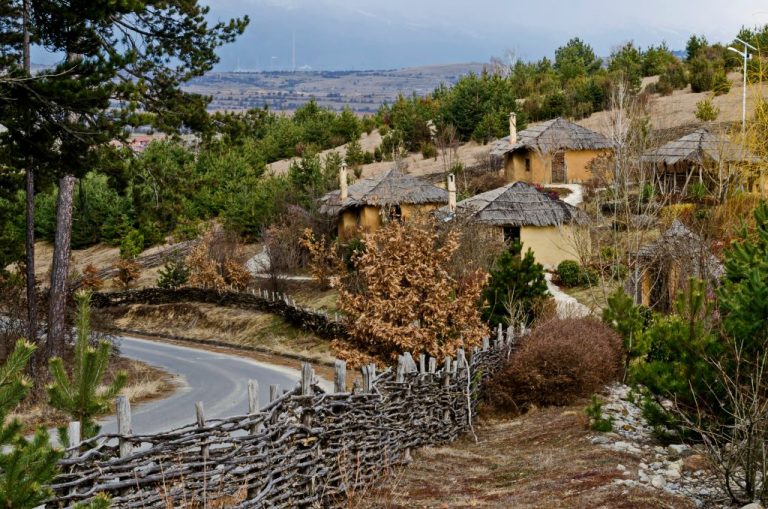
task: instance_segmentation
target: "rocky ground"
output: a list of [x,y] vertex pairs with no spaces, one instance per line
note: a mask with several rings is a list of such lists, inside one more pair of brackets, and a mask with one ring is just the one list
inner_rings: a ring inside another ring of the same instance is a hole
[[677,495],[682,495],[691,499],[697,507],[718,508],[731,506],[724,502],[728,500],[718,487],[717,479],[702,451],[684,444],[673,444],[666,447],[659,445],[652,435],[652,430],[641,414],[641,409],[635,404],[629,387],[617,384],[608,388],[603,407],[603,416],[613,418],[613,432],[596,434],[590,439],[592,443],[612,450],[629,454],[640,460],[635,470],[622,465],[618,467],[626,473],[626,479],[615,479],[615,483],[631,487],[648,486]]

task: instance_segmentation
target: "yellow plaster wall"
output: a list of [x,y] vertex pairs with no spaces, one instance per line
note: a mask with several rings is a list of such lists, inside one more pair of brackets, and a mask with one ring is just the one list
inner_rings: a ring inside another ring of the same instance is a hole
[[529,248],[533,251],[537,262],[548,268],[554,268],[561,262],[568,259],[573,260],[579,260],[576,237],[573,227],[569,225],[564,225],[560,227],[521,227],[521,240],[524,253]]
[[[551,155],[541,155],[534,151],[520,150],[507,155],[505,162],[505,177],[508,182],[520,181],[545,185],[551,183]],[[566,151],[565,156],[568,183],[580,183],[589,180],[592,175],[588,167],[590,162],[605,151],[593,150],[584,150],[582,151]],[[525,158],[531,158],[531,171],[525,171]]]
[[[507,156],[505,164],[505,177],[508,182],[522,181],[528,183],[543,183],[549,181],[549,159],[533,151],[529,151],[519,150]],[[525,171],[525,159],[530,157],[531,163],[531,171]]]
[[590,179],[592,174],[589,168],[589,163],[605,151],[593,150],[584,150],[582,151],[566,151],[565,156],[567,171],[567,175],[568,183],[581,183]]
[[[339,236],[343,237],[351,235],[359,226],[365,231],[370,232],[374,231],[382,225],[383,221],[380,207],[366,206],[359,209],[353,209],[342,212],[339,219],[338,230]],[[401,205],[402,218],[405,220],[421,213],[425,214],[446,204],[428,203],[426,204],[405,204]]]

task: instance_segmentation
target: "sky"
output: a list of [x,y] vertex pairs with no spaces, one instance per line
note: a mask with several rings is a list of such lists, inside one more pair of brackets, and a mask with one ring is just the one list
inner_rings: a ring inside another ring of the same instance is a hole
[[703,33],[710,41],[730,41],[741,26],[768,24],[768,3],[764,0],[733,0],[726,2],[711,0],[530,0],[526,2],[511,0],[202,0],[211,5],[211,20],[247,14],[252,20],[245,33],[236,43],[220,49],[221,60],[216,70],[290,70],[293,66],[292,50],[295,42],[295,64],[297,68],[308,66],[316,70],[389,69],[423,65],[489,61],[491,57],[512,54],[526,61],[553,55],[556,48],[576,36],[592,45],[598,55],[607,56],[613,47],[630,40],[644,47],[664,41],[673,49],[683,49],[691,33]]
[[[711,41],[730,42],[741,26],[768,25],[768,0],[758,0],[530,0],[523,2],[516,0],[199,0],[212,8],[209,17],[212,22],[247,15],[252,19],[245,33],[234,43],[219,49],[220,61],[214,69],[218,71],[290,70],[294,67],[327,70],[393,69],[416,66],[488,61],[493,57],[514,57],[528,61],[553,56],[556,49],[573,37],[578,37],[590,44],[599,56],[608,56],[612,48],[631,40],[643,47],[665,41],[672,50],[682,50],[691,33],[703,34]],[[32,62],[43,65],[50,64],[58,58],[35,49]]]

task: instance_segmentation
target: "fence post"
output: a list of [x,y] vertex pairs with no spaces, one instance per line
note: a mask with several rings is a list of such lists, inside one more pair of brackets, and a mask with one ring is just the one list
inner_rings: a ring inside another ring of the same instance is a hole
[[489,336],[485,336],[482,340],[482,349],[483,351],[487,351],[489,349],[490,345],[490,340]]
[[464,350],[462,348],[458,348],[460,349],[457,349],[457,370],[460,370],[465,367],[466,363]]
[[422,353],[419,356],[419,372],[422,374],[426,373],[426,355]]
[[276,384],[270,384],[270,403],[276,401],[279,397],[279,386]]
[[[446,389],[450,388],[450,376],[449,367],[452,361],[451,361],[450,357],[446,357],[445,362],[446,366],[442,373],[442,387]],[[450,422],[450,413],[447,407],[443,411],[443,422]]]
[[301,396],[308,396],[312,395],[313,370],[311,364],[307,362],[302,363],[301,381]]
[[[260,408],[259,397],[259,386],[258,381],[254,380],[249,380],[248,385],[249,416],[258,413]],[[253,434],[257,433],[261,429],[261,424],[253,423],[250,429],[250,433]]]
[[132,434],[131,411],[130,402],[126,396],[121,395],[116,398],[118,435],[122,436],[119,440],[119,456],[122,458],[131,454],[132,450],[132,443],[126,439],[122,438],[124,436],[128,436]]
[[404,383],[405,367],[405,357],[402,355],[398,355],[398,362],[396,372],[396,383]]
[[503,344],[503,331],[501,323],[499,323],[497,327],[497,332],[496,345],[495,345],[497,348]]
[[[68,423],[67,433],[67,437],[69,442],[69,448],[75,448],[80,446],[81,442],[81,425],[79,421],[72,421]],[[71,451],[69,455],[71,457],[77,457],[79,454],[79,449],[74,449],[76,450]]]
[[334,366],[335,371],[334,374],[334,393],[346,393],[346,361],[336,359]]
[[514,338],[514,327],[511,323],[507,328],[506,335],[506,344],[510,344],[513,342]]
[[428,363],[428,367],[429,373],[434,374],[436,373],[437,367],[437,362],[436,358],[432,357],[430,357]]
[[[205,426],[204,410],[202,401],[200,401],[195,404],[196,416],[198,428],[204,428]],[[204,461],[207,461],[209,457],[209,448],[204,439],[203,438],[201,448],[201,454]]]

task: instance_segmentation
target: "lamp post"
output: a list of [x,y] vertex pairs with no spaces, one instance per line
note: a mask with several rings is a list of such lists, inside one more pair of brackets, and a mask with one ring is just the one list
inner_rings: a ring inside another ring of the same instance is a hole
[[742,103],[742,133],[745,133],[746,113],[746,105],[747,83],[747,64],[749,57],[749,49],[757,52],[757,48],[756,48],[745,41],[735,37],[735,40],[744,45],[744,49],[740,50],[730,46],[727,49],[734,52],[743,57],[743,80]]

